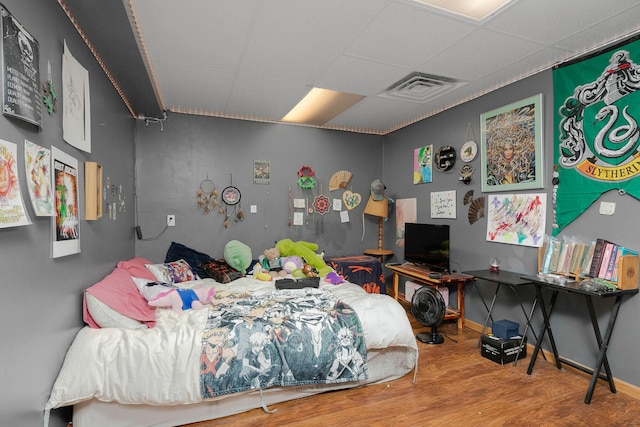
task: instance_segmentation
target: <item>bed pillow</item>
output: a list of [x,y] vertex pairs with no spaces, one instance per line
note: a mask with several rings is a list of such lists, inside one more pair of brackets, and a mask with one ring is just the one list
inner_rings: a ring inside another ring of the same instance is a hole
[[123,268],[116,267],[111,273],[99,282],[86,289],[83,301],[83,319],[91,328],[101,328],[100,324],[94,319],[90,310],[87,304],[87,294],[91,295],[113,310],[127,317],[143,323],[150,327],[155,326],[155,309],[149,306],[146,299],[141,295],[127,270]]
[[200,269],[204,271],[205,277],[210,278],[220,283],[228,283],[239,278],[243,277],[243,274],[237,271],[227,264],[224,259],[212,259],[199,265]]
[[87,309],[95,323],[101,328],[143,329],[148,327],[146,324],[137,320],[128,317],[111,308],[88,292],[85,296]]
[[180,243],[172,242],[166,254],[164,262],[166,263],[176,261],[183,259],[189,264],[197,275],[201,277],[206,277],[205,272],[200,269],[199,265],[213,258],[207,254],[197,251]]
[[118,262],[117,267],[126,269],[132,277],[146,278],[151,280],[155,280],[155,276],[144,266],[147,264],[152,264],[153,262],[147,259],[140,257],[135,257],[129,260]]
[[157,281],[168,283],[170,284],[186,282],[187,281],[198,280],[199,276],[194,272],[188,262],[183,259],[162,264],[146,264],[145,266],[153,275]]
[[132,277],[133,280],[138,290],[143,297],[148,301],[150,301],[155,298],[159,293],[178,288],[173,284],[158,281],[155,279],[149,279],[136,277]]

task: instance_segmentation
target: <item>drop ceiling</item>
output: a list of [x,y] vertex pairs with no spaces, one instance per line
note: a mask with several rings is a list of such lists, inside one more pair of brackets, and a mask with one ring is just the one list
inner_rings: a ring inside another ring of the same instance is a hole
[[[384,135],[563,62],[634,35],[640,30],[640,4],[635,0],[596,1],[592,0],[516,0],[482,21],[475,21],[409,0],[120,0],[59,0],[105,65],[107,71],[126,98],[133,116],[161,117],[166,110],[169,124],[171,115],[182,113],[278,123],[313,86],[365,96],[362,101],[320,127]],[[411,84],[411,97],[390,96],[390,87],[408,77],[420,76],[418,85]],[[426,96],[421,81],[424,76],[440,78],[452,85]]]

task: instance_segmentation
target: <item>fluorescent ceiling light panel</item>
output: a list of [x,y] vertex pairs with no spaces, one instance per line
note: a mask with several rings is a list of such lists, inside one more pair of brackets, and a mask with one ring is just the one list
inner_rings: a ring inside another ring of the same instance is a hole
[[366,97],[363,96],[319,88],[312,88],[309,92],[282,120],[284,122],[321,126],[348,109]]
[[416,2],[443,10],[452,13],[464,16],[476,20],[480,21],[493,14],[513,0],[415,0]]

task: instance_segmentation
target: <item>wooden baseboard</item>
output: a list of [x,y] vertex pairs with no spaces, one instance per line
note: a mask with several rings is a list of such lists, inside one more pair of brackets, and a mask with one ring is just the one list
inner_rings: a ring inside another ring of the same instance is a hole
[[[625,394],[636,399],[640,399],[640,387],[634,385],[614,377],[615,386],[617,391]],[[483,325],[469,320],[470,319],[465,319],[465,327],[480,333],[482,332]],[[562,368],[568,371],[590,379],[591,375],[578,369],[566,365],[562,365]],[[555,364],[555,358],[552,352],[545,350],[546,362]],[[535,348],[535,343],[527,343],[527,354],[532,355]],[[603,385],[608,387],[608,383],[602,379],[598,379],[598,382]],[[540,361],[545,361],[540,355]],[[578,365],[584,366],[582,363]],[[577,364],[579,363],[571,361]]]

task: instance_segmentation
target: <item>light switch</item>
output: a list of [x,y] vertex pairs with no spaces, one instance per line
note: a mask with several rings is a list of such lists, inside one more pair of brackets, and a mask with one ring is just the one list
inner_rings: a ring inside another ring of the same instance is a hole
[[250,213],[254,214],[257,213],[257,205],[250,205]]

